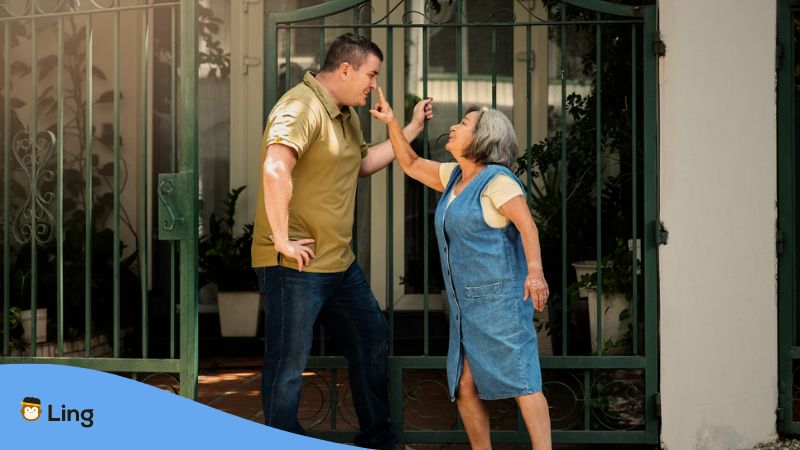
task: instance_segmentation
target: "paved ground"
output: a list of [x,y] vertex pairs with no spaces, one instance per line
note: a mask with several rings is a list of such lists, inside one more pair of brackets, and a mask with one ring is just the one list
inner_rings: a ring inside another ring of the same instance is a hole
[[[216,358],[200,360],[198,401],[207,405],[240,417],[257,422],[263,422],[260,399],[260,359],[227,359]],[[331,391],[335,392],[338,403],[335,425],[337,430],[355,430],[357,421],[349,394],[346,371],[340,370],[333,381],[331,371],[307,372],[304,376],[305,380],[299,415],[303,427],[315,430],[331,430],[332,418],[329,409]],[[448,401],[446,391],[441,387],[447,384],[445,380],[430,379],[429,374],[410,372],[404,380],[420,398],[425,398],[424,410],[413,405],[406,408],[406,423],[422,429],[441,430],[455,429],[458,425],[456,407]],[[493,427],[502,430],[515,430],[518,425],[514,403],[492,402],[489,406]],[[641,450],[655,448],[644,446],[596,445],[562,445],[553,446],[557,450]],[[467,444],[420,444],[408,443],[417,450],[470,450]],[[492,447],[496,450],[526,450],[530,448],[529,444],[497,444]]]
[[784,438],[777,442],[763,445],[755,447],[754,450],[800,450],[800,439]]

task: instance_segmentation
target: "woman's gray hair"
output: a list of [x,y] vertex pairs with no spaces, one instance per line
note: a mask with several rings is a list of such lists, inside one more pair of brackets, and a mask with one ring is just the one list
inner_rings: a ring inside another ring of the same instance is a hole
[[471,107],[466,111],[465,115],[475,111],[480,112],[475,123],[472,145],[464,152],[464,156],[476,163],[489,164],[499,164],[510,168],[517,156],[518,150],[518,143],[513,126],[505,114],[497,110],[477,107]]

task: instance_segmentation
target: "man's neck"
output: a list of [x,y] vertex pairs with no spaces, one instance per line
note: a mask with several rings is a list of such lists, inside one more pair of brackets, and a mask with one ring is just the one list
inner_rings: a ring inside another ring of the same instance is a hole
[[335,74],[331,74],[324,72],[320,72],[314,77],[323,87],[329,94],[333,100],[336,105],[340,108],[344,105],[340,102],[338,94],[338,84],[335,78]]

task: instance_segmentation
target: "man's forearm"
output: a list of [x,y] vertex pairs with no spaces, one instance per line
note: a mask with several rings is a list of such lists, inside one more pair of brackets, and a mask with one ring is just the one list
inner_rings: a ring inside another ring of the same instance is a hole
[[273,244],[280,244],[288,242],[289,238],[288,233],[288,208],[292,196],[293,188],[291,175],[281,171],[271,174],[265,173],[263,177],[264,201],[267,218],[272,232],[272,240]]

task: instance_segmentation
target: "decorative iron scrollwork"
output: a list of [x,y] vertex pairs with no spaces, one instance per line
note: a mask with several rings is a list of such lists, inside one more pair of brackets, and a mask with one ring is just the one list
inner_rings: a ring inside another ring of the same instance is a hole
[[12,233],[16,241],[22,245],[32,241],[37,244],[45,244],[52,240],[54,233],[54,217],[48,207],[55,197],[54,192],[42,192],[39,185],[43,182],[51,182],[56,178],[53,170],[46,168],[49,161],[52,156],[56,141],[55,135],[49,131],[40,131],[34,140],[29,130],[20,130],[14,137],[12,143],[13,156],[26,176],[29,193],[18,214],[13,218],[12,227]]

